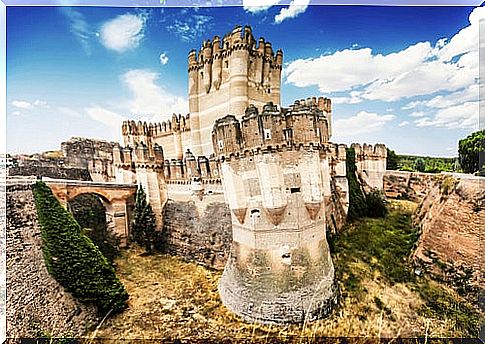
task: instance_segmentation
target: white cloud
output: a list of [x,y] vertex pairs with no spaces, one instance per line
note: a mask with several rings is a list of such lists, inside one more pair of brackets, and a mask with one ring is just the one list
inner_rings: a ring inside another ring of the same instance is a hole
[[442,96],[443,95],[437,96],[428,101],[424,102],[427,107],[438,108],[444,108],[470,101],[478,101],[479,93],[479,84],[474,84],[463,90],[446,95]]
[[162,21],[170,21],[167,25],[167,30],[172,33],[184,42],[191,42],[203,34],[209,31],[214,25],[213,17],[199,13],[199,10],[187,8],[183,10],[182,15],[174,19],[169,15],[165,16],[165,12],[162,16]]
[[419,106],[424,104],[426,102],[422,101],[413,101],[402,107],[401,108],[402,110],[406,110],[413,109]]
[[414,121],[415,125],[418,127],[429,127],[427,126],[443,127],[451,129],[473,129],[478,130],[479,102],[466,102],[466,103],[446,108],[440,109],[437,111],[433,118],[427,117],[420,118]]
[[103,108],[95,105],[85,109],[86,113],[94,120],[103,124],[109,128],[111,136],[110,139],[115,139],[120,140],[122,122],[126,119],[117,113]]
[[117,16],[117,17],[103,24],[100,33],[100,39],[102,44],[107,48],[120,53],[129,50],[131,50],[137,47],[144,36],[144,28],[146,21],[146,16],[139,14],[136,15],[127,13],[127,14]]
[[244,10],[249,12],[252,13],[256,13],[260,12],[265,11],[271,7],[279,3],[282,0],[243,0],[243,6]]
[[12,115],[16,116],[20,116],[21,114],[21,112],[19,111],[14,111],[13,110]]
[[411,113],[408,115],[411,117],[425,117],[426,115],[426,113],[422,111],[415,111]]
[[398,126],[399,127],[403,127],[408,125],[411,123],[408,121],[403,121],[399,123]]
[[160,62],[162,65],[166,65],[167,64],[169,60],[168,55],[164,52],[162,52],[159,57]]
[[121,79],[132,93],[133,97],[128,103],[127,107],[133,113],[141,115],[155,115],[164,117],[166,119],[170,118],[172,113],[180,113],[184,114],[188,113],[188,101],[184,98],[175,96],[156,83],[160,75],[149,70],[135,69],[127,72],[121,76]]
[[374,132],[383,128],[385,124],[395,119],[397,116],[390,114],[385,115],[381,115],[374,113],[370,113],[365,111],[361,111],[354,116],[344,119],[337,119],[334,123],[334,133],[350,133],[354,135]]
[[280,23],[287,19],[289,19],[293,18],[306,11],[307,8],[310,2],[310,0],[292,0],[288,8],[282,8],[280,12],[275,17],[275,23],[279,24]]
[[[384,55],[374,53],[371,48],[347,49],[314,58],[296,60],[289,63],[284,71],[285,82],[300,87],[317,85],[322,93],[329,94],[336,92],[348,92],[360,89],[352,98],[360,98],[369,100],[392,101],[419,96],[432,96],[439,92],[457,92],[468,88],[477,83],[478,73],[478,18],[485,18],[485,8],[475,8],[469,17],[470,25],[463,29],[449,40],[441,39],[434,46],[429,42],[421,42],[410,46],[400,51]],[[404,109],[410,109],[420,105],[419,100],[406,105]]]
[[44,108],[50,108],[50,105],[45,101],[40,100],[36,100],[33,102],[26,101],[22,100],[15,100],[11,102],[12,106],[17,107],[15,108],[25,109]]
[[88,23],[87,22],[84,17],[83,14],[69,6],[60,7],[61,12],[64,14],[69,21],[70,28],[70,32],[75,36],[82,46],[88,56],[91,52],[90,39],[92,38],[93,34]]
[[22,109],[31,109],[33,106],[30,102],[18,100],[15,100],[10,103],[15,107]]

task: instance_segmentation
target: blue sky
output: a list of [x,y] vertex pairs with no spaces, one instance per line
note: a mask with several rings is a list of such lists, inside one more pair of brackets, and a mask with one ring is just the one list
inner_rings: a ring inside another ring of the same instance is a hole
[[455,156],[457,151],[457,140],[478,129],[478,20],[485,17],[484,8],[449,7],[308,6],[308,0],[295,1],[297,5],[273,6],[274,0],[254,2],[265,7],[252,7],[251,1],[246,2],[244,7],[193,8],[31,7],[7,7],[7,152],[28,153],[58,149],[61,142],[74,135],[120,141],[122,119],[137,119],[159,121],[169,118],[173,112],[187,113],[187,54],[193,48],[199,48],[202,40],[224,35],[236,25],[251,25],[256,38],[263,36],[272,43],[274,49],[282,48],[284,55],[282,105],[287,106],[295,99],[324,95],[333,99],[334,142],[381,142],[400,153],[440,156]]

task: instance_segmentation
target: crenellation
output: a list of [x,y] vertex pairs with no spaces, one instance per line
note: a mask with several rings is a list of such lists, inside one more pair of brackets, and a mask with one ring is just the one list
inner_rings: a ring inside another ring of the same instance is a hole
[[379,144],[372,145],[364,143],[362,147],[359,143],[355,143],[350,146],[354,148],[357,171],[360,178],[366,185],[363,185],[368,189],[376,189],[383,190],[384,186],[383,180],[386,169],[387,149],[385,145]]

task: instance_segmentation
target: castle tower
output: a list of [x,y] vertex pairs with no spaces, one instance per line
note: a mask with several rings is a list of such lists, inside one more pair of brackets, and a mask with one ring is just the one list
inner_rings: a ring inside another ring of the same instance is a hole
[[286,141],[283,133],[288,129],[286,119],[305,123],[312,128],[324,116],[321,110],[301,109],[294,113],[283,113],[276,111],[272,104],[268,104],[261,113],[252,107],[247,109],[242,126],[234,116],[227,116],[216,121],[212,133],[215,153],[220,161],[224,193],[231,212],[233,239],[231,252],[219,285],[220,296],[226,307],[247,320],[263,323],[295,323],[317,319],[328,315],[336,301],[336,290],[334,271],[326,236],[325,199],[329,197],[329,164],[325,163],[326,135],[307,137],[297,134],[305,141]]
[[384,186],[383,183],[383,178],[386,171],[387,150],[384,144],[377,144],[374,146],[367,144],[362,145],[355,143],[351,145],[355,152],[355,159],[357,171],[362,181],[367,185],[364,186],[371,190],[374,189],[382,190]]
[[213,40],[205,41],[198,53],[194,50],[189,53],[188,60],[190,125],[191,133],[192,150],[195,156],[209,156],[213,152],[211,142],[211,131],[215,121],[222,114],[232,114],[240,118],[249,105],[253,104],[261,110],[264,103],[271,102],[280,105],[280,97],[281,70],[283,61],[283,54],[281,50],[274,53],[270,43],[261,38],[257,46],[251,28],[247,26],[243,28],[237,27],[221,40],[217,35]]

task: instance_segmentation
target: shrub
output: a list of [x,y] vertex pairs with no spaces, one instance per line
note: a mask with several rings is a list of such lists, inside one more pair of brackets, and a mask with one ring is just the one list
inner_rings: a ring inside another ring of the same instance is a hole
[[426,164],[424,160],[420,158],[416,159],[414,167],[416,171],[420,172],[424,172],[426,168]]
[[147,201],[146,195],[142,187],[139,185],[136,194],[134,213],[134,218],[132,228],[132,237],[135,242],[144,247],[148,253],[152,253],[152,249],[156,236],[156,221],[154,213],[151,206]]
[[369,217],[375,218],[380,217],[384,217],[388,214],[387,202],[383,193],[379,190],[375,190],[366,195],[367,215]]
[[69,292],[83,302],[95,303],[101,313],[122,311],[127,305],[128,294],[117,277],[112,266],[88,237],[82,233],[81,228],[70,213],[59,203],[48,186],[42,182],[37,182],[33,188],[34,197],[39,221],[41,227],[42,249],[46,266],[50,274]]

